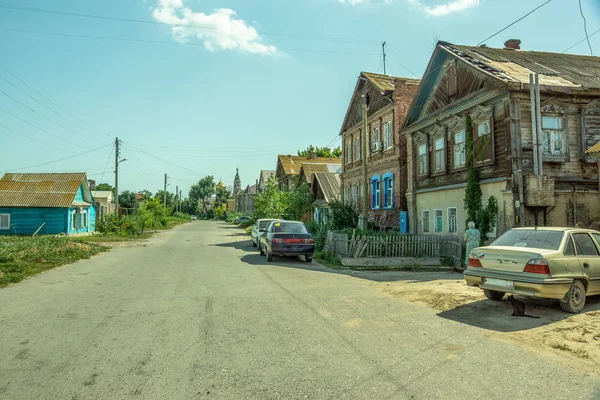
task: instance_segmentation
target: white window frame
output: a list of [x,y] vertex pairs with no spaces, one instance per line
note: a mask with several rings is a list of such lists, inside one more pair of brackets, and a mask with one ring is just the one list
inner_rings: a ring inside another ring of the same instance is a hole
[[7,214],[3,213],[4,214],[0,214],[0,222],[2,217],[7,217],[7,225],[5,226],[0,225],[0,230],[10,230],[11,222],[11,214]]
[[350,137],[346,142],[346,164],[350,164],[352,161],[352,138]]
[[[445,153],[446,145],[444,136],[438,136],[433,139],[434,149],[434,173],[439,173],[444,172],[445,168]],[[438,148],[437,143],[440,139],[443,147]]]
[[351,186],[347,187],[346,188],[346,192],[345,203],[346,205],[350,205],[352,201],[351,195],[352,189],[351,191]]
[[372,128],[372,138],[371,136],[372,142],[372,146],[375,146],[375,143],[381,142],[381,140],[380,127],[378,126]]
[[[443,210],[441,209],[434,209],[434,232],[437,233],[443,233]],[[440,216],[440,218],[442,223],[441,230],[438,230],[437,221],[437,215],[436,215],[439,210]]]
[[76,217],[77,213],[76,210],[73,210],[72,213],[71,226],[71,230],[76,230]]
[[[466,166],[466,131],[463,129],[452,133],[453,135],[453,141],[454,145],[453,154],[453,166],[455,169],[462,168]],[[462,142],[457,142],[457,136],[462,134],[463,138]],[[457,155],[460,154],[461,162],[460,164],[457,164]]]
[[[565,128],[564,117],[560,115],[552,114],[542,114],[542,147],[543,157],[565,157]],[[552,151],[548,153],[545,150],[545,136],[549,134],[550,136],[550,145],[553,151],[556,143],[560,142],[561,152],[560,154],[556,154]],[[545,128],[543,124],[544,118],[556,118],[560,123],[561,129]],[[560,138],[559,140],[555,140],[554,135],[558,133]]]
[[360,140],[361,139],[358,138],[354,139],[354,161],[357,161],[361,159],[360,144]]
[[[491,134],[491,123],[489,119],[488,120],[484,120],[476,123],[477,131],[477,136],[480,137],[485,136]],[[480,127],[486,125],[488,126],[487,132],[484,133],[480,133]]]
[[[447,210],[448,228],[448,232],[451,233],[457,233],[458,231],[458,211],[457,207],[448,207]],[[455,214],[454,217],[454,221],[452,221],[451,216],[450,210],[454,210]]]
[[[376,210],[382,209],[381,208],[381,178],[379,178],[375,180],[371,180],[371,186],[372,190],[371,199],[372,203],[371,205],[371,209]],[[373,204],[373,197],[375,201]]]
[[85,210],[80,214],[81,216],[81,229],[87,229],[88,227],[87,221],[88,223],[87,216],[87,211]]
[[[417,146],[418,176],[424,176],[428,175],[428,154],[427,143],[421,143],[417,145]],[[424,152],[425,153],[421,154],[421,148],[423,148],[424,146]],[[421,159],[423,156],[423,163],[421,163]],[[420,168],[423,167],[423,169]]]
[[[422,210],[421,216],[422,232],[423,233],[430,233],[430,211],[428,210]],[[427,215],[427,219],[425,221],[425,215]]]
[[387,150],[392,148],[393,146],[393,139],[392,130],[393,132],[392,125],[392,121],[390,120],[391,121],[386,121],[384,124],[384,149]]
[[384,208],[389,209],[393,208],[394,204],[394,180],[393,176],[388,176],[383,179],[384,185]]
[[358,207],[359,205],[360,196],[360,192],[359,185],[354,185],[354,205]]

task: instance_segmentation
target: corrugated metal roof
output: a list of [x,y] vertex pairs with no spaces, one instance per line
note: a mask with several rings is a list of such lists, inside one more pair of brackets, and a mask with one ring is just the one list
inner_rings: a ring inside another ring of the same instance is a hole
[[278,162],[282,167],[285,175],[298,175],[302,166],[306,161],[312,164],[341,164],[341,159],[336,157],[329,158],[323,157],[317,157],[309,159],[308,157],[285,155],[278,155]]
[[586,151],[586,154],[600,155],[600,142],[591,147],[591,148]]
[[322,172],[318,172],[314,174],[316,183],[320,186],[325,198],[326,202],[330,203],[339,198],[341,194],[341,174],[326,173]]
[[503,80],[514,80],[525,83],[529,83],[529,73],[540,73],[540,84],[579,87],[593,89],[600,88],[600,57],[533,51],[464,46],[441,42],[440,45],[457,56],[464,59],[479,68]]
[[96,198],[107,198],[113,195],[112,191],[91,191],[93,197]]
[[79,188],[86,179],[86,173],[32,173],[28,174],[14,173],[4,175],[0,181],[0,206],[9,207],[56,207],[67,208],[73,205],[75,196]]

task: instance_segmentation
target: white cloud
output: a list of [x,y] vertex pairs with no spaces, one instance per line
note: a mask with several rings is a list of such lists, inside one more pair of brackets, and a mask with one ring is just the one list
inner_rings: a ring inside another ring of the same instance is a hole
[[248,25],[245,21],[238,18],[234,10],[223,8],[214,10],[211,14],[193,11],[189,8],[184,6],[183,0],[159,0],[159,6],[153,10],[152,16],[156,21],[174,26],[171,29],[174,40],[185,43],[195,36],[202,41],[205,47],[210,51],[229,50],[236,50],[265,55],[275,54],[277,50],[275,46],[263,44],[259,35],[255,28]]
[[481,0],[456,0],[450,1],[446,3],[433,6],[429,6],[422,4],[421,0],[407,0],[412,4],[416,5],[424,10],[428,16],[438,17],[439,16],[443,16],[470,8],[479,6]]

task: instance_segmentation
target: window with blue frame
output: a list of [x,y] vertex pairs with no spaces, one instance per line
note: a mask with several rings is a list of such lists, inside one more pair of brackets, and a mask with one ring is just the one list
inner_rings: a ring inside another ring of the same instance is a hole
[[389,172],[383,175],[384,191],[384,208],[394,208],[394,177],[393,173]]
[[380,189],[381,179],[379,175],[376,175],[371,178],[372,191],[371,189],[372,199],[372,209],[378,209],[380,208],[381,200],[381,196]]

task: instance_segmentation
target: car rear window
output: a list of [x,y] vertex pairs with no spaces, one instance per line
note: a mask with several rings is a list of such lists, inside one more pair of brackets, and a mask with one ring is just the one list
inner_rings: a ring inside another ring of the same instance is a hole
[[518,247],[535,248],[553,250],[558,250],[564,234],[564,232],[539,229],[533,229],[529,230],[509,230],[491,244],[495,246],[511,246]]
[[308,233],[303,223],[290,223],[282,222],[277,224],[274,227],[274,232],[277,233],[293,233],[304,234]]
[[272,220],[264,220],[259,222],[259,229],[265,229],[269,227],[269,225],[274,221]]

